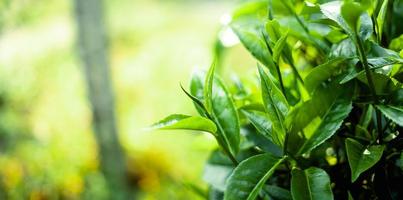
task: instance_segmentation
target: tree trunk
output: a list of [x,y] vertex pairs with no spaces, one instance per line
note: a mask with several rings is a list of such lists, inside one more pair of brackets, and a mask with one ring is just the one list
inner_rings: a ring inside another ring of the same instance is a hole
[[103,19],[103,4],[102,0],[74,0],[75,4],[76,19],[78,26],[78,38],[80,54],[82,61],[84,65],[87,88],[89,98],[92,108],[93,128],[98,147],[98,153],[100,161],[100,168],[106,179],[109,189],[110,199],[128,199],[128,187],[127,183],[125,158],[119,142],[116,126],[114,108],[114,100],[110,77],[108,55],[106,41],[106,31]]

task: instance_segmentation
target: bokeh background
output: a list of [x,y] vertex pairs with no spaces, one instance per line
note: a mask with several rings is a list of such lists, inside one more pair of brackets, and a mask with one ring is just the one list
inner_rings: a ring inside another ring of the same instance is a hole
[[[253,74],[253,60],[242,48],[229,30],[222,26],[230,21],[229,14],[240,1],[212,0],[105,0],[103,9],[108,36],[108,50],[112,83],[115,96],[115,110],[120,141],[127,158],[128,178],[139,199],[204,199],[195,191],[207,188],[202,179],[203,164],[212,149],[216,148],[215,140],[205,134],[182,131],[148,131],[146,127],[172,113],[195,114],[191,101],[180,90],[179,84],[187,85],[193,69],[207,69],[221,45],[227,46],[220,71],[225,80],[231,81],[233,74]],[[84,79],[83,65],[78,54],[77,27],[73,1],[65,0],[0,0],[0,199],[107,199],[110,192],[100,168],[96,142],[91,124],[92,116]]]

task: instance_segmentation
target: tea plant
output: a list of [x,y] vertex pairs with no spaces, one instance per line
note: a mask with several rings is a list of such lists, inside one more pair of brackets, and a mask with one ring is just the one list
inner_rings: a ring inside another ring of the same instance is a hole
[[212,153],[206,165],[204,179],[209,185],[209,199],[241,200],[266,199],[293,199],[297,200],[318,199],[402,199],[403,167],[403,139],[400,133],[403,125],[403,50],[403,1],[395,0],[329,1],[303,1],[299,0],[265,1],[249,1],[234,11],[231,26],[244,46],[257,60],[260,90],[256,90],[253,82],[243,81],[237,82],[229,89],[215,73],[216,64],[212,65],[208,72],[197,72],[192,77],[189,91],[183,88],[184,93],[192,100],[200,116],[172,115],[152,126],[159,129],[187,129],[208,132],[214,136],[220,148]]

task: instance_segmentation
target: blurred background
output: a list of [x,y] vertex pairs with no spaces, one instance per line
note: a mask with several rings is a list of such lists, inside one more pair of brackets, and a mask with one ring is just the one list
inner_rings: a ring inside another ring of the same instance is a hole
[[[146,127],[172,113],[195,114],[192,103],[180,89],[179,84],[187,85],[193,69],[208,69],[214,55],[225,46],[230,46],[222,60],[221,75],[227,80],[231,80],[232,73],[253,74],[254,62],[238,43],[236,38],[228,29],[221,27],[230,21],[229,14],[240,1],[188,0],[125,0],[103,1],[103,6],[95,7],[78,0],[0,0],[0,199],[115,199],[117,193],[128,191],[139,199],[204,199],[197,191],[207,189],[202,179],[203,164],[212,149],[216,148],[216,142],[206,134],[181,131],[146,131]],[[105,52],[105,58],[100,58],[103,65],[91,68],[88,59],[99,59],[86,55],[86,49],[103,28],[107,31],[105,41],[94,42]],[[114,139],[102,138],[99,132],[110,129],[104,123],[106,119],[99,119],[94,115],[102,115],[96,109],[115,114],[108,117],[117,124],[111,126],[118,135],[118,144],[113,143]],[[127,184],[124,189],[111,187],[112,178],[122,176]],[[106,140],[106,152],[114,152],[109,157],[99,153]],[[91,81],[91,77],[99,78],[98,83],[102,83],[101,90]],[[102,158],[107,165],[111,164],[112,169],[104,169],[101,164]],[[92,21],[102,22],[102,26],[85,25]],[[110,71],[103,75],[102,67],[106,67]],[[94,106],[98,101],[106,103],[99,107]],[[115,102],[103,101],[104,97]],[[113,149],[107,149],[110,142]],[[109,175],[104,171],[111,170]]]

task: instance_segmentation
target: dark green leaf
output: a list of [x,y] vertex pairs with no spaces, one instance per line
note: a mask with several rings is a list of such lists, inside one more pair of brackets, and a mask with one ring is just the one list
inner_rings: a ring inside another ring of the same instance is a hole
[[209,132],[215,134],[217,130],[217,128],[215,124],[210,120],[206,118],[198,116],[190,116],[178,114],[173,114],[151,126],[151,128],[156,129],[166,130],[177,129],[181,129],[196,130]]
[[286,189],[273,185],[269,185],[264,188],[264,191],[269,194],[269,196],[273,198],[275,200],[292,200],[292,197],[290,191]]
[[384,148],[383,146],[379,145],[372,145],[367,147],[352,139],[349,138],[345,140],[345,142],[347,155],[351,171],[351,181],[353,182],[358,178],[360,174],[368,169],[377,163],[380,159],[382,155]]
[[272,128],[272,124],[268,117],[266,113],[257,111],[254,111],[242,110],[242,112],[248,119],[257,130],[258,132],[266,137],[270,140],[272,141],[272,134],[271,136]]
[[319,168],[312,167],[305,170],[296,169],[296,168],[292,170],[291,188],[292,196],[294,200],[332,200],[333,196],[332,191],[330,185],[330,181],[329,177],[325,171]]
[[376,108],[380,110],[385,116],[400,126],[402,126],[403,128],[403,108],[402,106],[384,105],[377,105]]
[[224,196],[224,200],[254,200],[258,195],[260,191],[265,183],[270,177],[274,172],[277,167],[281,164],[284,159],[280,159],[273,156],[269,154],[260,154],[247,159],[241,162],[235,169],[231,175],[228,180],[228,184]]

